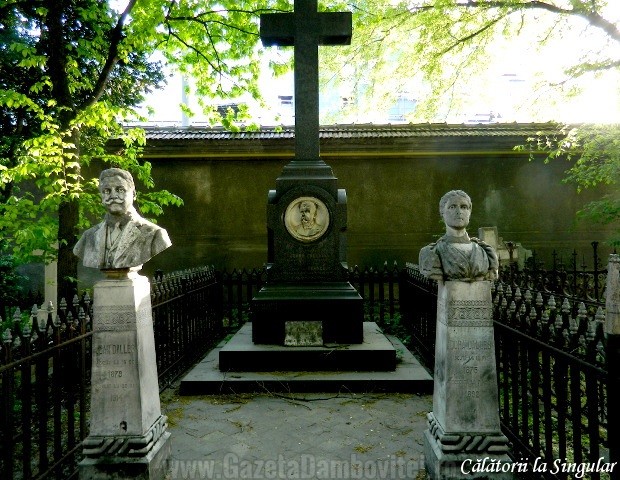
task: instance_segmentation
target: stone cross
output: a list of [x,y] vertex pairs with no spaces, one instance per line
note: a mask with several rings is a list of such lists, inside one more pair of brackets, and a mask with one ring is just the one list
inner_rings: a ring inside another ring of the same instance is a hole
[[[266,284],[252,299],[252,340],[254,344],[279,345],[295,348],[304,344],[306,348],[317,348],[319,353],[325,344],[363,344],[363,300],[357,291],[347,280],[345,231],[346,227],[346,191],[339,188],[332,170],[320,157],[319,128],[318,45],[350,44],[352,32],[352,16],[350,12],[317,12],[317,0],[294,0],[294,12],[261,15],[260,37],[264,45],[294,46],[295,112],[295,156],[283,169],[276,181],[276,190],[269,190],[267,210],[268,250],[268,276]],[[312,369],[317,363],[307,359],[305,369]]]
[[260,20],[260,36],[264,46],[294,46],[294,85],[295,113],[295,160],[319,160],[319,92],[318,69],[318,45],[345,45],[350,44],[352,32],[352,12],[317,12],[317,0],[294,0],[294,12],[290,13],[262,14]]

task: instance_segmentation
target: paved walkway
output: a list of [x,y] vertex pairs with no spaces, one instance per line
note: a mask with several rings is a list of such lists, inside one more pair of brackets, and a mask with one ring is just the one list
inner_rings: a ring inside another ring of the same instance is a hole
[[432,410],[432,395],[371,393],[367,394],[343,393],[278,394],[267,392],[260,394],[178,396],[178,386],[162,393],[162,412],[168,416],[172,445],[169,480],[190,479],[402,479],[425,479],[422,434],[426,426],[426,414]]

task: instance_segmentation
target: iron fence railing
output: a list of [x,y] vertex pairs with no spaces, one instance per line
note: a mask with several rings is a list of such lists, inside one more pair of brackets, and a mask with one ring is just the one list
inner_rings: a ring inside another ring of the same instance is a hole
[[11,326],[2,332],[2,348],[0,352],[0,404],[2,412],[0,416],[0,478],[15,479],[44,478],[48,477],[69,478],[74,474],[76,461],[81,456],[80,445],[87,432],[90,374],[90,350],[92,333],[90,327],[91,306],[89,297],[86,295],[80,299],[76,296],[70,306],[62,301],[56,313],[51,306],[46,310],[40,310],[35,306],[29,315],[15,309]]
[[[557,260],[555,267],[547,271],[534,261],[521,272],[513,265],[503,269],[502,279],[494,288],[494,308],[502,425],[512,442],[524,456],[540,456],[588,461],[597,455],[606,456],[608,448],[608,374],[605,361],[605,338],[602,333],[602,313],[600,300],[604,297],[605,269],[581,270],[576,281]],[[91,301],[85,294],[68,305],[63,301],[57,311],[34,309],[29,315],[13,309],[11,321],[4,321],[0,349],[0,478],[69,478],[75,476],[81,441],[88,433],[88,406],[90,389]],[[238,327],[248,319],[251,300],[267,279],[263,268],[216,272],[213,268],[204,267],[169,274],[157,273],[151,282],[151,297],[160,387],[164,388],[196,362],[227,332]],[[349,279],[364,299],[366,320],[376,321],[386,332],[397,334],[431,371],[434,363],[436,284],[421,276],[414,265],[408,264],[404,268],[386,263],[379,268],[350,268]],[[580,292],[586,292],[582,303],[579,299]],[[580,285],[570,290],[565,285]],[[543,285],[538,292],[532,287]]]
[[220,340],[223,334],[221,290],[221,286],[217,281],[215,270],[210,266],[164,274],[158,271],[151,283],[151,292],[152,312],[159,383],[160,390],[164,390],[177,378],[198,360]]
[[[607,406],[608,376],[606,366],[604,328],[605,314],[600,306],[594,314],[589,314],[584,302],[579,302],[576,315],[569,300],[565,298],[561,305],[556,305],[554,296],[526,291],[524,295],[499,282],[494,293],[494,311],[500,403],[500,414],[504,430],[512,441],[517,452],[530,458],[543,457],[551,463],[557,459],[575,464],[596,463],[602,457],[609,459]],[[558,472],[548,478],[569,478],[567,473]],[[601,478],[600,472],[592,472],[590,478],[594,480]]]
[[[550,466],[556,460],[578,464],[596,462],[601,458],[610,459],[608,432],[608,390],[610,381],[606,358],[606,340],[603,329],[605,318],[604,305],[587,296],[587,303],[563,290],[556,296],[550,288],[539,291],[527,289],[522,292],[514,274],[495,283],[492,290],[501,421],[503,430],[512,443],[514,458],[534,460],[541,457]],[[401,311],[413,328],[413,347],[430,370],[434,363],[436,307],[436,282],[423,277],[415,264],[407,264],[401,285]],[[569,479],[569,473],[551,469],[542,474],[544,478]],[[592,472],[590,478],[594,480],[603,478],[600,472]]]
[[551,254],[551,265],[546,265],[537,257],[536,252],[527,260],[522,268],[517,268],[517,263],[510,263],[500,268],[500,277],[504,283],[519,287],[524,291],[528,289],[554,294],[558,298],[578,299],[586,304],[599,304],[605,302],[606,268],[602,266],[599,251],[599,242],[591,242],[592,249],[587,256],[583,252],[580,256],[575,249],[566,256],[555,251]]
[[[356,266],[349,269],[349,281],[358,291],[364,300],[366,320],[386,324],[392,322],[399,313],[399,289],[401,268],[395,263],[390,266],[386,261],[382,267],[360,267]],[[217,280],[222,290],[222,311],[225,324],[234,329],[249,320],[250,304],[253,297],[267,283],[267,272],[265,268],[253,268],[235,269],[231,272],[225,271],[217,272]]]
[[[29,314],[24,314],[18,309],[13,309],[11,322],[3,322],[2,341],[0,348],[0,479],[14,479],[73,478],[77,476],[77,464],[81,457],[81,442],[88,434],[88,417],[90,394],[91,349],[92,331],[91,327],[92,307],[88,294],[68,305],[62,300],[57,313],[51,307],[43,312],[35,306]],[[217,283],[214,269],[204,267],[165,275],[159,272],[151,283],[151,299],[160,389],[164,389],[206,353],[223,335],[221,307],[222,303],[221,285]]]

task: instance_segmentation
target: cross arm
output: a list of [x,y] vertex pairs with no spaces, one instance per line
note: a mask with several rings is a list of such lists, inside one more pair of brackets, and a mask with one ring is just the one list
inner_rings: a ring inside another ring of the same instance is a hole
[[[260,19],[260,37],[264,46],[291,46],[295,44],[296,28],[294,13],[276,13],[274,14],[261,14]],[[318,23],[317,36],[319,45],[347,45],[351,43],[352,29],[352,16],[351,12],[322,12],[318,14]]]

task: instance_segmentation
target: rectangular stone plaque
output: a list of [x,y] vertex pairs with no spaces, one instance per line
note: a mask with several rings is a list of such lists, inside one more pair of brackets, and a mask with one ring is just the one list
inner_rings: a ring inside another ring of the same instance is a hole
[[475,282],[471,283],[454,281],[456,282],[446,282],[438,292],[438,298],[437,321],[449,327],[492,327],[493,323],[492,318],[492,308],[490,286],[489,282]]
[[322,321],[289,321],[285,323],[285,335],[284,346],[323,346],[323,336]]

